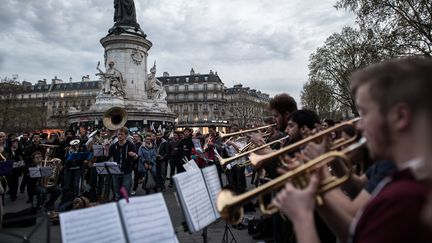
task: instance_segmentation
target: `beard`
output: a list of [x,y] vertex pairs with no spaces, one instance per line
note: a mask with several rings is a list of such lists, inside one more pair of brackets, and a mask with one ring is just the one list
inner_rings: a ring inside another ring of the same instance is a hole
[[379,126],[378,132],[376,133],[374,137],[373,142],[368,143],[368,148],[370,152],[371,159],[375,161],[380,160],[394,160],[393,157],[393,153],[391,152],[391,148],[393,144],[393,140],[391,134],[389,124],[385,121],[383,121]]

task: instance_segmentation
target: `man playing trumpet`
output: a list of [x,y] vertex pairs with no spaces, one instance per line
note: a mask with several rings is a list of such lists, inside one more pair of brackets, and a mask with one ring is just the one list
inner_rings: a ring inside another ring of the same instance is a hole
[[[351,88],[362,118],[359,127],[367,141],[367,145],[374,159],[389,159],[395,161],[398,171],[378,185],[368,203],[357,214],[354,221],[341,206],[336,195],[338,188],[324,194],[324,205],[316,209],[342,241],[363,242],[432,242],[432,236],[420,219],[421,210],[426,200],[427,192],[431,189],[422,180],[421,175],[417,173],[418,166],[422,163],[416,150],[416,139],[413,119],[418,111],[417,107],[424,94],[424,85],[431,82],[432,61],[426,58],[413,57],[390,60],[371,66],[354,73],[351,83]],[[313,223],[313,213],[315,206],[315,195],[320,184],[318,175],[314,173],[309,184],[304,190],[295,189],[291,183],[287,183],[285,187],[277,196],[273,202],[293,221],[298,242],[319,242]]]

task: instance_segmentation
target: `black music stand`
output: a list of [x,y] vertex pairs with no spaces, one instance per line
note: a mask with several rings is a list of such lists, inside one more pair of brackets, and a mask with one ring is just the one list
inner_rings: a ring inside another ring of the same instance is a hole
[[94,166],[95,167],[98,174],[102,174],[113,175],[123,174],[120,169],[120,167],[117,163],[113,162],[104,162],[100,163],[95,163]]
[[[233,234],[227,223],[225,223],[225,227],[223,236],[222,241],[222,243],[230,243],[234,242],[237,243],[237,242],[234,235]],[[231,239],[230,241],[230,237],[231,235]]]

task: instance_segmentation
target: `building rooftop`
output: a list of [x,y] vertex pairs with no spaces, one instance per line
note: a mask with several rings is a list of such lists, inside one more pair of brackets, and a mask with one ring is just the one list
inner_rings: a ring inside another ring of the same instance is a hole
[[241,92],[245,92],[250,95],[263,100],[269,100],[270,98],[271,97],[267,94],[260,91],[258,91],[255,89],[251,89],[248,87],[243,87],[243,85],[241,84],[237,84],[232,87],[228,87],[230,88],[225,87],[225,94],[230,95],[232,95],[237,94]]
[[198,83],[215,82],[223,84],[221,80],[217,74],[213,74],[211,73],[209,74],[195,74],[191,75],[175,76],[167,76],[157,77],[157,79],[161,81],[163,85],[187,84],[190,83]]
[[75,82],[67,83],[62,83],[46,84],[40,83],[33,85],[23,85],[23,92],[45,92],[52,91],[50,92],[57,91],[79,90],[94,89],[98,89],[103,81],[98,80],[96,81]]

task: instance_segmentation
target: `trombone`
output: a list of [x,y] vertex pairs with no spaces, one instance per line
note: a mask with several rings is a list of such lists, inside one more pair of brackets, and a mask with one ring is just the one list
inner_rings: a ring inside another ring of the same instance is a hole
[[[286,153],[291,152],[317,139],[319,139],[327,135],[332,132],[339,130],[347,126],[352,126],[356,124],[360,119],[359,117],[339,124],[324,130],[299,141],[286,147],[280,149],[274,152],[262,155],[259,155],[253,152],[249,157],[251,163],[255,169],[261,168],[266,162],[271,160],[277,156],[281,156]],[[340,148],[343,146],[350,144],[357,140],[357,135],[351,138],[330,147],[335,149]]]
[[265,214],[271,214],[277,212],[278,210],[274,205],[264,206],[263,196],[282,187],[287,181],[292,180],[296,187],[306,187],[311,172],[329,164],[334,160],[339,159],[343,162],[347,169],[345,174],[341,177],[331,176],[322,181],[318,190],[318,196],[338,186],[346,181],[350,177],[352,169],[352,163],[348,156],[364,147],[366,143],[366,139],[362,139],[358,142],[351,145],[342,151],[331,151],[316,158],[266,183],[252,190],[239,195],[234,195],[232,191],[224,189],[218,193],[216,206],[221,216],[227,223],[236,224],[242,220],[243,216],[243,205],[252,200],[253,198],[258,197],[261,211]]
[[234,136],[246,133],[254,132],[258,132],[257,131],[272,127],[273,127],[277,124],[274,123],[274,124],[267,125],[250,129],[237,132],[222,134],[219,136],[223,139],[225,138]]
[[[280,143],[282,144],[284,140],[288,139],[289,137],[290,136],[286,136],[279,139],[262,145],[258,147],[252,149],[248,151],[237,154],[229,158],[223,158],[219,159],[221,166],[224,166],[231,162],[236,160],[242,157],[257,151],[265,148],[274,144]],[[246,162],[241,163],[244,164],[244,163],[248,162],[249,165],[250,161],[246,161]],[[244,165],[245,166],[246,164]]]

